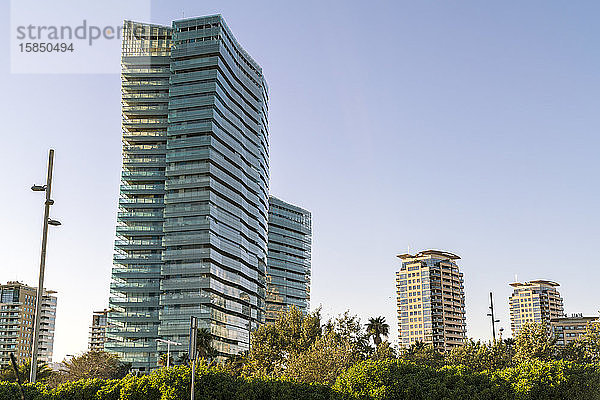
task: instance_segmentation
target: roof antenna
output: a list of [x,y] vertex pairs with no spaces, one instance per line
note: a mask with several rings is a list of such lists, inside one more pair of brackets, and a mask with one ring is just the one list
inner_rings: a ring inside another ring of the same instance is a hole
[[185,18],[185,13],[183,9],[182,10],[182,19]]
[[515,276],[515,283],[518,283],[518,277],[516,273]]
[[410,254],[410,245],[408,245],[407,248],[407,254],[411,255]]

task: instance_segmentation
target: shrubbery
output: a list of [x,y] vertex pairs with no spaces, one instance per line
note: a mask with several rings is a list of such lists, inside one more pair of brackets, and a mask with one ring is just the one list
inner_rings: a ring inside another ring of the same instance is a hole
[[427,366],[415,364],[401,360],[388,360],[386,361],[365,361],[354,366],[340,376],[334,386],[334,390],[356,399],[390,400],[395,399],[426,400],[458,399],[497,400],[543,400],[547,399],[576,400],[600,400],[600,365],[581,365],[564,361],[543,361],[535,360],[522,363],[517,366],[495,371],[474,371],[463,366],[446,366],[436,370]]
[[[120,380],[85,379],[77,381],[64,383],[53,389],[44,385],[25,385],[27,400],[182,400],[189,399],[190,377],[190,368],[185,366],[178,366],[171,368],[163,368],[148,375],[138,377],[128,376]],[[303,384],[281,379],[271,379],[247,378],[232,376],[218,367],[198,364],[195,384],[197,400],[295,400],[299,399],[316,400],[335,400],[345,398],[327,386],[316,384]],[[20,396],[18,387],[15,383],[0,382],[0,400],[18,400]]]
[[[535,400],[539,399],[590,400],[600,399],[600,365],[581,365],[564,361],[543,361],[535,360],[513,367],[495,371],[474,371],[462,366],[446,366],[437,369],[403,360],[390,359],[386,360],[366,360],[356,364],[340,375],[333,386],[299,383],[283,378],[236,377],[216,366],[198,365],[196,380],[196,400],[348,400],[352,399],[399,400],[462,400]],[[190,372],[188,367],[179,366],[168,369],[164,368],[142,377],[128,376],[120,380],[87,379],[65,383],[53,389],[41,384],[25,386],[26,400],[189,400]],[[0,382],[0,400],[16,400],[21,397],[15,383]]]

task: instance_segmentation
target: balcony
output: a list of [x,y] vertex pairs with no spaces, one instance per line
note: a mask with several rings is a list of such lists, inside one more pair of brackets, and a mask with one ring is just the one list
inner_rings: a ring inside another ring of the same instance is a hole
[[[142,279],[156,279],[160,278],[160,273],[157,268],[153,270],[149,268],[112,268],[112,276],[116,278],[125,279],[133,279],[137,278]],[[118,264],[126,265],[137,264],[137,263],[123,263],[119,262]],[[139,264],[140,263],[146,264],[146,261],[140,259]]]
[[153,185],[149,184],[147,185],[120,185],[120,193],[128,195],[145,195],[164,194],[164,185],[158,184]]
[[130,198],[121,197],[119,200],[119,205],[127,209],[132,208],[138,209],[147,208],[164,208],[164,202],[163,198]]
[[130,104],[134,102],[137,103],[152,103],[161,102],[168,103],[169,97],[168,92],[154,93],[144,93],[124,92],[121,97],[125,104]]
[[197,289],[197,290],[209,288],[209,283],[208,279],[199,277],[197,278],[182,278],[170,279],[162,280],[160,284],[160,290],[168,290],[191,289]]
[[164,158],[159,159],[151,158],[127,158],[127,157],[123,159],[123,166],[127,168],[133,168],[156,167],[163,168],[166,166],[166,162]]
[[158,240],[115,240],[115,248],[123,250],[158,250],[162,249],[162,241]]
[[166,261],[174,260],[193,259],[195,260],[200,259],[204,259],[209,258],[210,254],[210,249],[202,249],[180,250],[165,250],[163,253],[163,259]]
[[122,179],[127,182],[136,181],[165,181],[165,173],[162,171],[147,171],[139,170],[137,171],[123,171],[121,175]]
[[122,124],[123,127],[128,128],[144,129],[145,128],[162,128],[166,129],[168,126],[168,121],[164,119],[123,119]]
[[135,236],[162,236],[163,234],[162,226],[156,226],[152,227],[148,226],[117,226],[116,229],[117,234],[123,235],[128,237]]

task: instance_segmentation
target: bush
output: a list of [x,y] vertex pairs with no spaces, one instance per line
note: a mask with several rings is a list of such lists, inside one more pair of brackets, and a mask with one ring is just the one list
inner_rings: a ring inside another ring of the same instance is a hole
[[356,399],[375,399],[379,400],[398,399],[454,399],[542,400],[549,399],[574,400],[600,400],[600,365],[581,365],[563,361],[548,361],[532,360],[510,368],[493,372],[487,371],[478,372],[463,366],[447,366],[437,370],[400,360],[394,361],[368,361],[357,364],[340,376],[333,388]]
[[444,367],[438,370],[425,366],[402,360],[373,361],[369,360],[355,365],[339,377],[333,389],[357,399],[375,399],[379,400],[398,399],[424,400],[443,399],[488,399],[492,400],[511,399],[510,390],[506,385],[494,383],[486,373],[472,372],[463,367]]
[[[333,387],[318,384],[300,383],[289,378],[265,378],[232,376],[221,368],[202,364],[198,365],[196,379],[196,400],[334,400],[356,399],[395,400],[535,400],[557,399],[568,400],[600,400],[600,365],[583,365],[562,361],[543,361],[535,360],[510,368],[493,372],[487,371],[478,372],[463,366],[447,366],[437,369],[404,360],[368,360],[356,364],[340,375]],[[164,368],[142,377],[128,376],[120,380],[87,379],[65,383],[55,388],[42,384],[25,384],[26,400],[189,400],[190,367],[178,366],[170,369]],[[16,400],[21,399],[17,383],[0,382],[0,400]]]
[[12,400],[19,399],[20,395],[19,390],[17,384],[10,383],[5,381],[0,381],[0,400]]
[[[40,384],[36,385],[25,385],[27,400],[184,400],[190,398],[190,368],[185,366],[178,366],[169,369],[163,368],[148,375],[138,377],[128,376],[120,380],[84,379],[77,381],[64,383],[55,388]],[[294,400],[298,399],[317,400],[332,400],[343,399],[338,395],[328,386],[312,384],[303,384],[281,379],[235,377],[217,367],[210,367],[204,364],[198,364],[196,373],[195,390],[197,400]],[[17,383],[0,382],[0,400],[16,400],[21,399]]]
[[596,365],[581,365],[565,361],[557,361],[543,362],[536,359],[526,363],[522,363],[517,366],[498,371],[494,374],[500,379],[510,384],[516,395],[516,400],[552,399],[577,400],[600,400],[600,367]]

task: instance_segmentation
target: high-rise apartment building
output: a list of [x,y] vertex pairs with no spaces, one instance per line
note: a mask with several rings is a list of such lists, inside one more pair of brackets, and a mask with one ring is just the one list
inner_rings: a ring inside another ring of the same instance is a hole
[[465,300],[463,280],[463,275],[456,262],[460,257],[451,253],[435,250],[425,250],[414,255],[408,254],[397,255],[403,261],[400,270],[396,273],[397,293],[397,307],[400,345],[405,348],[417,342],[430,344],[439,351],[444,352],[462,344],[466,336],[465,309]]
[[518,282],[509,284],[514,288],[512,294],[509,299],[511,322],[511,328],[513,336],[517,334],[522,325],[529,322],[548,324],[552,318],[558,318],[563,316],[563,301],[557,288],[559,284],[555,282],[546,280],[536,280],[522,283]]
[[589,325],[592,323],[598,323],[600,319],[596,316],[584,316],[581,314],[574,314],[570,316],[559,317],[550,319],[550,328],[552,334],[556,340],[556,345],[562,347],[567,345],[572,342],[576,341],[579,337],[586,333]]
[[171,26],[160,26],[126,21],[124,26],[122,62],[123,166],[111,293],[106,349],[142,371],[156,367],[158,353],[166,350],[156,343],[155,338],[171,339],[183,345],[170,347],[176,357],[187,351],[190,317],[195,315],[200,321],[199,327],[209,329],[213,336],[213,346],[222,355],[236,354],[248,348],[248,331],[264,322],[269,166],[268,160],[267,87],[260,67],[240,46],[222,18],[218,15],[174,21]]
[[310,296],[311,253],[311,213],[299,207],[285,202],[275,197],[269,196],[268,238],[267,279],[266,322],[273,322],[277,319],[278,315],[292,305],[297,307],[304,312],[308,311]]
[[[9,282],[4,285],[0,285],[0,367],[10,366],[10,353],[14,353],[18,363],[23,362],[31,358],[32,341],[35,315],[35,307],[37,295],[37,288],[28,286],[19,282]],[[40,362],[48,363],[52,362],[57,298],[54,291],[45,289],[41,304],[40,335],[38,351],[38,358]]]
[[104,351],[104,344],[106,341],[106,333],[108,325],[107,318],[108,312],[107,308],[106,310],[93,312],[92,319],[92,323],[90,327],[88,349],[91,351]]

